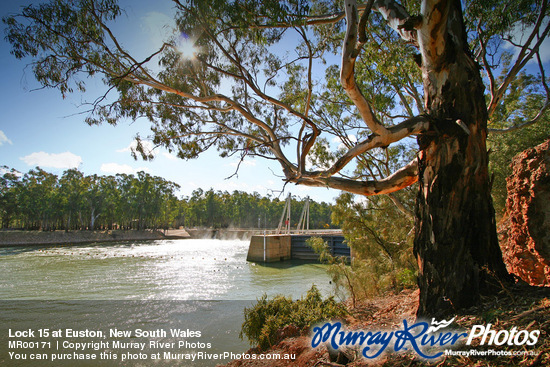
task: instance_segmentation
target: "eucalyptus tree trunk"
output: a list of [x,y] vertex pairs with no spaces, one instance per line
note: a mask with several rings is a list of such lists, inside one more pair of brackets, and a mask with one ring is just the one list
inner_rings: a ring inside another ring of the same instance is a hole
[[497,239],[495,217],[491,196],[486,144],[487,128],[487,111],[484,96],[484,87],[478,66],[469,52],[462,18],[460,0],[433,1],[427,0],[423,9],[422,20],[419,26],[419,43],[422,56],[422,68],[425,93],[425,107],[431,120],[431,129],[417,138],[421,149],[419,156],[419,190],[417,198],[414,251],[419,265],[420,302],[418,316],[428,316],[452,313],[456,309],[472,306],[479,298],[480,292],[491,282],[508,278]]
[[91,207],[90,222],[90,226],[89,230],[92,230],[92,232],[95,228],[95,222],[97,218],[100,215],[95,215],[95,207]]

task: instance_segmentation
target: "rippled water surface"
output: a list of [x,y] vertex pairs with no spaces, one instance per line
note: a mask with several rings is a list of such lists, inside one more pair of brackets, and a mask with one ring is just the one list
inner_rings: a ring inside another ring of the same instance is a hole
[[[11,359],[7,353],[14,349],[6,349],[8,330],[71,329],[109,330],[113,328],[124,330],[168,330],[173,327],[201,331],[200,343],[210,343],[213,347],[199,350],[215,353],[231,352],[242,353],[250,347],[247,341],[239,338],[244,308],[250,306],[265,293],[269,296],[282,294],[296,298],[304,295],[314,283],[325,296],[333,291],[323,265],[288,262],[265,265],[246,262],[248,241],[192,240],[168,240],[162,241],[131,243],[104,243],[68,246],[28,247],[0,247],[0,365],[21,366],[74,366],[74,360],[50,364]],[[228,359],[191,361],[158,360],[154,364],[160,366],[213,366],[219,363],[227,363]],[[83,366],[150,366],[152,361],[146,363],[136,362],[122,364],[118,361],[103,360],[92,363],[78,362]],[[70,349],[55,349],[54,345],[61,339],[54,339],[48,352],[71,353]],[[115,349],[112,344],[105,351],[122,354],[125,350]],[[186,347],[173,350],[184,353],[198,351]],[[129,338],[129,342],[144,340]],[[159,350],[148,350],[149,355]]]
[[198,240],[166,240],[140,243],[109,243],[85,245],[49,247],[16,247],[0,248],[0,299],[95,300],[149,300],[255,300],[265,292],[269,295],[280,294],[298,297],[303,294],[315,283],[325,295],[332,291],[323,265],[291,262],[278,263],[267,266],[246,262],[246,256],[249,242],[244,241]]

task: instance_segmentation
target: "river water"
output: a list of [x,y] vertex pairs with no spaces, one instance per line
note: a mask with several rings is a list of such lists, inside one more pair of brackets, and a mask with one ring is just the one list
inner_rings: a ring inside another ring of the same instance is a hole
[[[46,342],[44,356],[51,365],[60,365],[50,360],[55,353],[65,353],[65,357],[76,358],[68,354],[75,352],[73,344],[58,345],[75,340],[65,334],[67,329],[102,331],[107,348],[87,350],[99,359],[99,352],[105,352],[100,361],[79,361],[78,365],[156,365],[209,366],[227,362],[229,358],[208,358],[191,362],[181,359],[162,359],[151,361],[152,353],[168,351],[182,353],[201,352],[205,353],[244,352],[251,346],[239,338],[244,308],[249,307],[265,293],[270,297],[281,294],[295,298],[303,296],[314,283],[325,296],[331,295],[332,287],[323,265],[292,262],[284,262],[266,266],[246,261],[248,241],[194,240],[169,240],[135,243],[104,243],[68,246],[30,247],[0,247],[0,351],[0,365],[26,366],[33,364],[27,359],[36,348],[4,348],[11,339],[9,330],[32,330],[36,334],[43,330],[61,330],[57,338],[47,339],[34,334],[37,341]],[[189,342],[168,350],[149,347],[149,341],[172,341],[169,335],[156,338],[138,338],[135,329],[170,331],[174,328],[199,332],[202,336],[176,340]],[[108,334],[112,329],[133,331],[129,341],[147,342],[146,359],[137,359],[137,355],[128,355],[129,361],[122,363],[120,359],[129,349],[117,348]],[[97,343],[97,338],[91,337],[84,340]],[[65,361],[65,365],[74,365],[75,360]],[[48,365],[44,360],[37,365]]]

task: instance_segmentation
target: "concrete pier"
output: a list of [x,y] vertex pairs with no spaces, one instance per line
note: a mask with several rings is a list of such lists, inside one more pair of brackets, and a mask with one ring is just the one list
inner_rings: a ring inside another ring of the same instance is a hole
[[293,234],[279,234],[257,235],[252,236],[251,239],[247,257],[247,261],[268,263],[288,260],[293,259],[301,260],[318,261],[319,257],[306,243],[307,239],[313,236],[320,237],[328,243],[332,255],[337,256],[351,256],[350,249],[344,242],[344,237],[340,231],[336,233],[312,234],[303,233]]
[[253,235],[251,239],[247,257],[247,261],[258,262],[277,262],[291,259],[291,235]]

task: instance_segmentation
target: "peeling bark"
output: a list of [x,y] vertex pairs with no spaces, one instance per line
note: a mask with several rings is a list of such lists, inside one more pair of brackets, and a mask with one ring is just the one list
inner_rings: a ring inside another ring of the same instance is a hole
[[423,11],[424,24],[419,33],[419,42],[421,46],[426,109],[434,120],[433,131],[420,137],[419,186],[415,223],[416,231],[414,249],[419,265],[420,302],[418,316],[447,314],[461,308],[472,306],[478,301],[480,293],[488,285],[489,277],[494,276],[501,280],[508,279],[497,239],[495,217],[490,194],[486,141],[487,129],[487,112],[484,100],[484,87],[477,65],[468,51],[463,29],[460,1],[427,1]]

